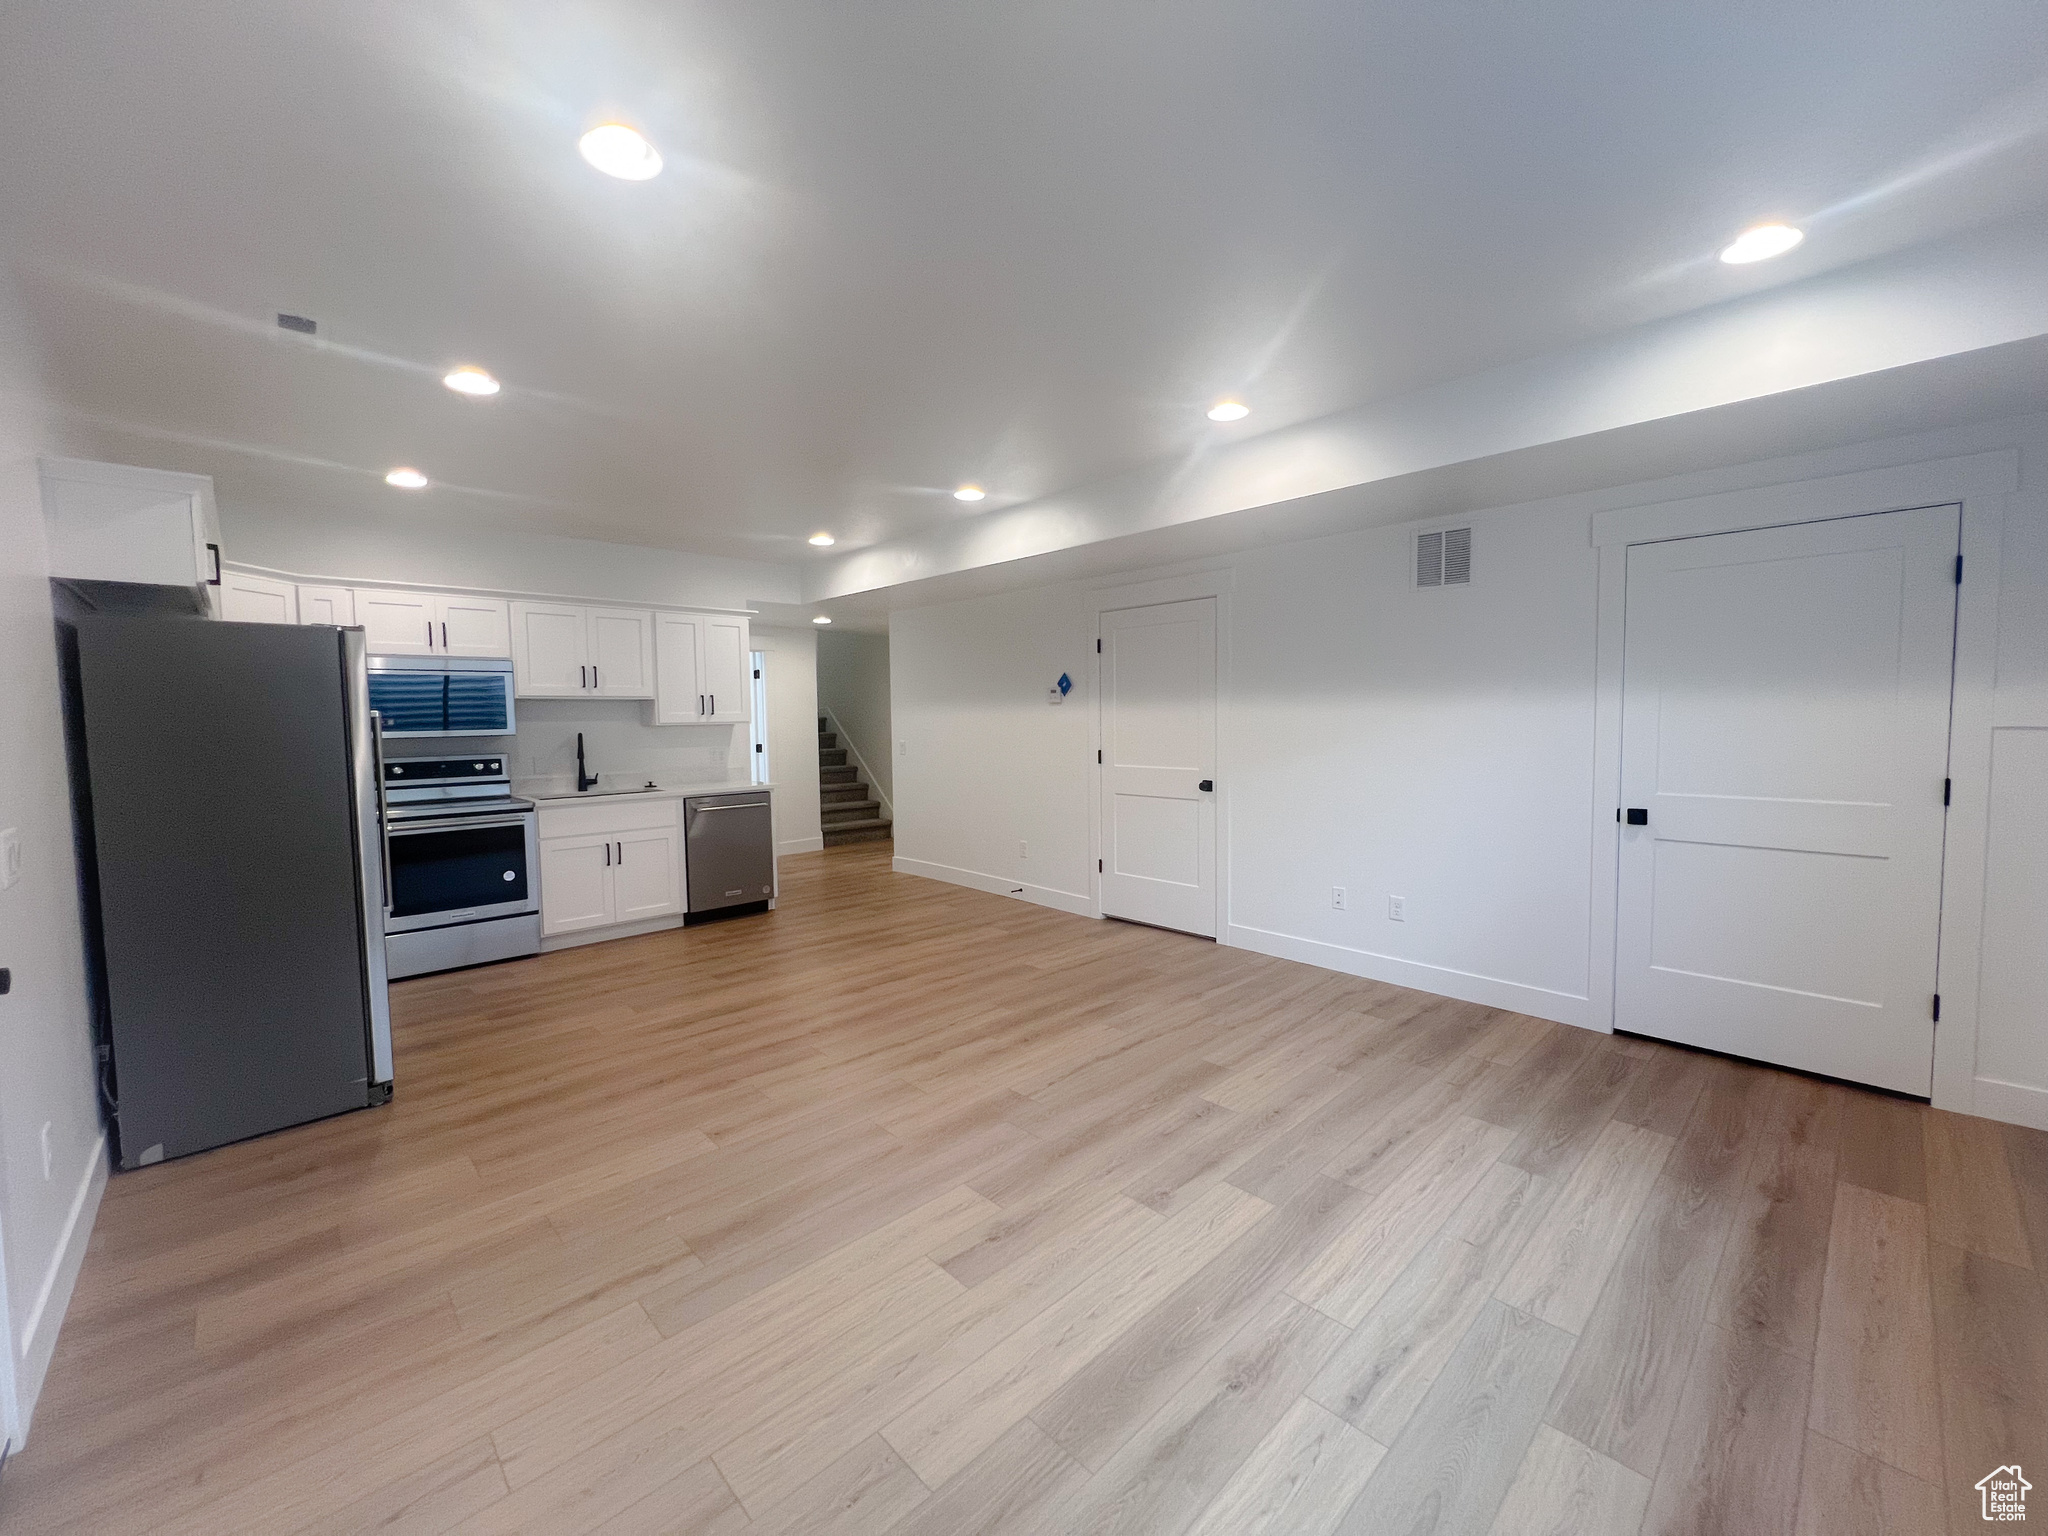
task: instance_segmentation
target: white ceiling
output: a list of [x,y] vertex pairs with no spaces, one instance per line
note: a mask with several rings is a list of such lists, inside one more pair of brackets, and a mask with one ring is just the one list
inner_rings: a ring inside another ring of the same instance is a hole
[[[846,549],[907,536],[1181,451],[1205,434],[1264,431],[1922,242],[2048,201],[2048,8],[2033,0],[1845,5],[1835,0],[1700,5],[1078,0],[677,4],[193,3],[15,0],[0,22],[0,218],[75,449],[214,474],[226,511],[309,519],[415,516],[450,528],[506,526],[772,560],[816,560],[804,536],[829,527]],[[669,161],[654,182],[611,182],[577,158],[576,136],[610,115],[639,123]],[[1744,225],[1777,217],[1808,228],[1801,251],[1757,268],[1722,267],[1712,252]],[[495,401],[463,401],[437,382],[453,362],[485,365],[507,385]],[[438,485],[401,503],[380,476],[396,463],[419,465]],[[1226,392],[1257,408],[1240,428],[1209,427],[1200,410]],[[316,317],[317,343],[275,329],[278,310]],[[972,512],[944,493],[966,478],[993,492]]]

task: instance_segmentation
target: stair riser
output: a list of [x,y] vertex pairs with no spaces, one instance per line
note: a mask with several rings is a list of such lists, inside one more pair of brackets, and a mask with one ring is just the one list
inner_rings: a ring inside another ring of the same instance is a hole
[[821,824],[827,827],[854,821],[866,821],[879,815],[881,807],[872,801],[843,808],[837,807],[826,807],[822,809]]
[[858,782],[843,784],[826,784],[821,786],[820,797],[822,803],[828,806],[836,802],[849,801],[860,801],[868,798],[868,785]]
[[821,786],[846,786],[858,783],[858,770],[850,766],[821,768]]
[[828,828],[824,831],[823,840],[826,848],[861,842],[892,840],[891,828],[884,828],[864,829],[853,831],[834,831]]
[[833,767],[846,766],[847,756],[847,749],[821,749],[819,754],[821,767]]

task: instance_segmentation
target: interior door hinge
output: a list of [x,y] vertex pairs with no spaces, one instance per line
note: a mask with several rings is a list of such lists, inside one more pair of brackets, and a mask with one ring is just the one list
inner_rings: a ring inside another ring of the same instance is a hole
[[1935,993],[1932,1000],[1932,1021],[1938,1023],[1941,1015],[1941,994]]
[[1098,859],[1098,873],[1103,873],[1103,860]]
[[1101,654],[1102,650],[1102,642],[1099,636],[1096,641],[1095,647],[1097,654]]
[[1955,556],[1954,573],[1954,581],[1956,585],[1961,585],[1963,578],[1964,556],[1959,553]]
[[1103,757],[1102,750],[1098,748],[1097,759],[1100,765],[1103,761]]
[[1952,794],[1952,778],[1944,778],[1943,806],[1947,807],[1951,804]]

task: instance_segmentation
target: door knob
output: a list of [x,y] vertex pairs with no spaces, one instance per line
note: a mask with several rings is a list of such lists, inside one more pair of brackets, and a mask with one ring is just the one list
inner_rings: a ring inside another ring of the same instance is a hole
[[1648,813],[1647,808],[1627,808],[1625,815],[1626,824],[1633,826],[1648,825]]
[[1202,792],[1213,792],[1214,788],[1214,781],[1210,779],[1204,779],[1198,782],[1198,790]]

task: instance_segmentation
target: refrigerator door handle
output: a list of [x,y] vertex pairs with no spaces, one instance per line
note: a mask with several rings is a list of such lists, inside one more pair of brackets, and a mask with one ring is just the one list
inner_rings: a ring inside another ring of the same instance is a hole
[[384,1103],[390,1096],[393,1062],[384,917],[394,903],[382,753],[382,718],[368,703],[366,633],[360,626],[340,629],[348,718],[360,879],[361,928],[368,999],[368,1103]]

